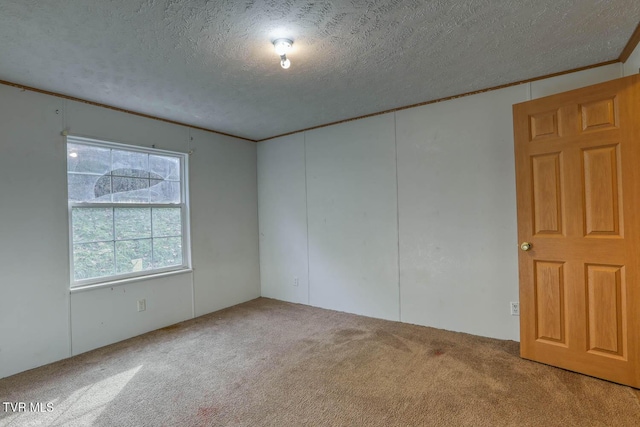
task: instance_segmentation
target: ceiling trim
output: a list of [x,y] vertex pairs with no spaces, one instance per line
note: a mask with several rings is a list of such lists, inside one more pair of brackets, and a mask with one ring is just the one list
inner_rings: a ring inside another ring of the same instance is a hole
[[488,88],[451,96],[423,102],[419,103],[378,112],[330,123],[320,125],[267,138],[255,141],[261,142],[294,134],[348,122],[385,114],[441,102],[492,91],[519,85],[558,76],[604,66],[621,62],[617,59],[568,70],[514,82]]
[[628,42],[622,51],[618,59],[621,62],[626,62],[635,49],[640,43],[640,21],[634,32],[630,38]]
[[130,110],[101,103],[87,100],[59,93],[36,88],[20,84],[2,80],[0,80],[0,84],[17,88],[26,91],[30,91],[61,98],[82,103],[105,108],[120,112],[126,113],[146,118],[186,127],[193,129],[204,131],[251,142],[258,142],[255,140],[238,136],[211,129],[201,127],[180,122]]
[[234,138],[256,143],[325,127],[408,109],[446,101],[528,83],[558,76],[626,61],[640,41],[640,22],[618,59],[611,60],[586,66],[563,71],[514,82],[474,91],[428,101],[369,114],[324,124],[281,134],[258,140],[242,137],[211,129],[205,128],[151,115],[75,97],[3,80],[0,80],[0,84],[52,96],[96,106],[155,120]]

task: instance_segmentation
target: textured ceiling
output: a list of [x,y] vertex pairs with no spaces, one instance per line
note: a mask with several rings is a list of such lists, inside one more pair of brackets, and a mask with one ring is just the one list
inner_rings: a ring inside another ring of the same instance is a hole
[[[396,0],[308,1],[111,0],[0,0],[0,79],[256,140],[354,117],[616,59],[628,41],[640,19],[639,0],[518,0],[400,1]],[[290,69],[282,70],[270,40],[279,37],[294,38]]]

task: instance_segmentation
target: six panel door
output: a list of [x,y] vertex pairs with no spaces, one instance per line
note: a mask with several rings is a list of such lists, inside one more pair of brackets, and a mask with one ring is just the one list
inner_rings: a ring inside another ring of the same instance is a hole
[[636,75],[589,87],[514,105],[514,121],[518,223],[518,236],[523,246],[519,253],[521,357],[639,388],[640,388],[640,288],[639,280],[640,210],[640,77]]

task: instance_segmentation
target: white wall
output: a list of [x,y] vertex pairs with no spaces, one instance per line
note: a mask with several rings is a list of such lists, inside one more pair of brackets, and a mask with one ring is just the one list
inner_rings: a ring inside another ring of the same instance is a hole
[[66,152],[60,132],[62,128],[62,100],[0,85],[0,378],[27,369],[69,356],[70,341],[69,328],[69,286],[67,206],[65,198],[66,174]]
[[638,74],[640,69],[640,43],[632,53],[628,60],[624,64],[624,76],[629,76],[634,74]]
[[[263,296],[383,318],[399,320],[399,296],[397,256],[397,199],[395,180],[395,145],[393,133],[393,115],[386,115],[330,127],[331,143],[326,143],[327,132],[322,130],[296,134],[258,145],[261,283]],[[299,279],[296,287],[294,277]]]
[[195,315],[198,316],[259,297],[260,291],[256,160],[256,143],[194,130],[192,145],[194,152],[190,159],[191,173],[191,205],[193,261],[195,288]]
[[522,85],[403,111],[397,112],[398,179],[400,223],[400,252],[402,321],[472,333],[477,335],[516,338],[519,320],[508,315],[508,301],[518,301],[515,183],[511,105],[526,98],[526,86]]
[[[304,133],[300,133],[280,138],[277,144],[258,144],[258,179],[259,187],[258,202],[260,214],[260,256],[261,296],[297,303],[309,304],[308,256],[306,191],[305,152]],[[278,236],[288,236],[279,240]]]
[[[0,372],[0,378],[219,309],[260,296],[257,217],[256,148],[254,143],[218,135],[85,104],[0,85],[0,272]],[[118,286],[69,293],[68,231],[66,188],[66,150],[61,132],[64,128],[77,135],[184,152],[193,151],[190,161],[190,187],[193,272],[137,281]],[[147,311],[137,312],[137,299],[146,299]]]
[[622,64],[617,63],[604,66],[585,70],[576,73],[566,74],[530,83],[530,99],[535,99],[591,85],[621,77],[623,77]]
[[[192,281],[191,272],[165,277],[139,281],[130,284],[76,292],[71,295],[71,319],[72,355],[78,354],[185,320],[192,318]],[[146,311],[137,312],[137,301],[141,299],[146,299]]]
[[399,320],[398,253],[396,165],[393,114],[388,114],[305,132],[306,152],[310,301],[311,305],[375,317]]
[[[509,315],[509,302],[518,300],[516,211],[511,104],[621,77],[623,70],[621,63],[607,66],[494,91],[314,130],[258,143],[260,243],[263,295],[298,302],[306,302],[293,293],[291,276],[305,270],[303,230],[308,227],[307,249],[309,254],[309,304],[322,307],[504,339],[519,339],[518,318]],[[307,181],[307,189],[291,182]],[[305,210],[309,221],[303,224]]]

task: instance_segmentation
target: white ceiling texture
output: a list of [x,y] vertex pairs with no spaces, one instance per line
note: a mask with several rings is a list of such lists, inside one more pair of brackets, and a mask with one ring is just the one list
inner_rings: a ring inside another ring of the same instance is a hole
[[[0,0],[0,79],[16,83],[255,140],[369,114],[617,59],[640,21],[640,0],[353,0],[349,1],[273,0]],[[283,71],[271,43],[278,36],[294,39],[290,69]]]

